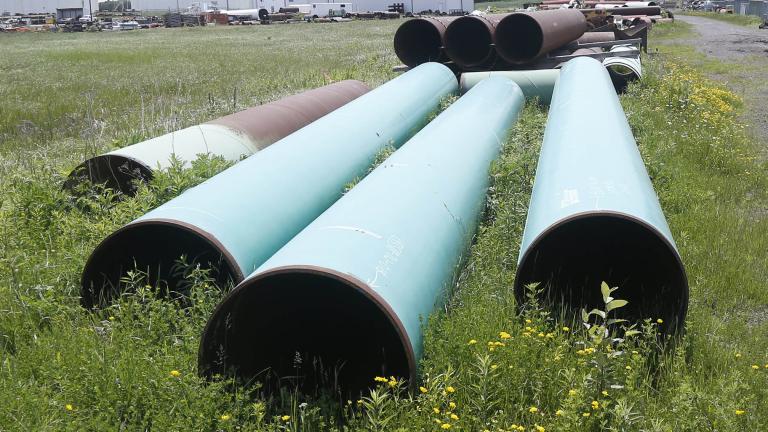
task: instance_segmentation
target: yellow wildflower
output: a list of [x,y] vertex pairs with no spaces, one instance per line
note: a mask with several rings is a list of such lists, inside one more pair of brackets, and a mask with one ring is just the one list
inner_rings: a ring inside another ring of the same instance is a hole
[[440,409],[437,407],[433,407],[433,411],[435,414],[439,414],[440,413]]
[[452,401],[449,404],[449,408],[453,410],[454,409],[456,408],[456,403]]
[[232,417],[228,414],[224,414],[220,416],[220,419],[223,421],[229,421],[231,418]]
[[758,370],[759,368],[759,366],[755,364],[751,366],[753,368],[751,369]]
[[738,358],[740,358],[742,356],[741,353],[735,353],[735,357]]
[[566,326],[565,326],[561,328],[563,329],[562,330],[566,332],[570,331],[570,328]]
[[422,387],[419,387],[420,392],[423,393],[427,393],[428,391],[429,390],[425,387],[421,386]]
[[591,414],[589,412],[585,412],[581,415],[584,417],[589,417]]
[[745,411],[744,410],[736,409],[735,412],[736,415],[741,415],[745,414]]
[[443,423],[441,426],[442,429],[446,430],[451,428],[451,425],[448,423]]
[[535,427],[536,431],[539,432],[545,432],[545,428],[536,424]]
[[660,318],[659,318],[656,320],[657,324],[663,324],[664,321]]
[[65,407],[66,410],[69,411],[73,411],[74,409],[73,405],[69,404],[66,404]]
[[600,405],[598,401],[593,400],[591,403],[591,406],[593,410],[595,410],[599,409]]
[[392,388],[396,387],[398,383],[394,378],[393,378],[388,381],[388,385]]
[[633,368],[629,365],[628,365],[626,366],[625,367],[626,370],[630,370]]
[[379,382],[386,382],[388,381],[387,378],[378,376],[377,375],[374,379],[374,381]]
[[510,339],[511,337],[512,336],[508,333],[503,331],[499,333],[499,337],[502,339]]
[[451,386],[447,386],[449,387],[446,387],[446,391],[449,393],[453,393],[455,392],[455,388]]
[[604,396],[608,396],[608,392],[605,390],[604,390],[600,393]]
[[438,425],[442,424],[442,421],[439,419],[434,419],[434,422],[438,424]]
[[555,413],[556,416],[560,416],[564,415],[564,411],[562,409],[558,409]]
[[358,399],[356,403],[358,404],[356,405],[362,405],[363,403],[363,401],[359,399]]
[[114,316],[110,316],[108,317],[109,321],[114,321],[115,319],[115,317]]
[[291,418],[291,416],[289,415],[283,415],[281,418],[282,421],[286,422],[290,420]]
[[450,414],[450,418],[454,420],[459,420],[459,417],[455,414],[451,413],[453,414]]
[[169,374],[171,376],[176,378],[181,376],[181,375],[180,371],[176,370],[171,370]]
[[570,389],[568,393],[570,397],[571,396],[575,396],[577,393],[575,389]]
[[477,340],[473,339],[471,339],[470,341],[469,339],[468,345],[473,345],[477,343]]
[[525,428],[521,425],[520,424],[517,428],[517,431],[520,432],[524,432],[525,430]]
[[491,366],[492,371],[493,370],[495,370],[498,366],[499,365],[493,364]]
[[529,408],[529,412],[531,413],[535,413],[538,412],[538,408],[534,406],[533,406]]
[[530,324],[533,322],[529,319],[527,319],[526,318],[525,323]]

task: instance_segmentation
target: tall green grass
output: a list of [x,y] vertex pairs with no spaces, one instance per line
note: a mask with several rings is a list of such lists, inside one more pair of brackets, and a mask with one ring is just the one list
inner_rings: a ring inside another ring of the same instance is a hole
[[[196,376],[196,356],[201,327],[227,287],[215,287],[204,270],[187,267],[191,298],[184,304],[157,299],[138,272],[124,276],[135,289],[108,309],[91,314],[78,306],[79,272],[95,244],[114,229],[226,167],[221,160],[202,160],[189,170],[175,169],[156,178],[132,199],[114,201],[109,190],[74,199],[59,190],[67,171],[88,151],[100,151],[336,79],[359,78],[375,85],[389,78],[395,61],[389,46],[396,21],[334,25],[288,25],[250,28],[192,29],[96,35],[0,35],[0,56],[12,59],[0,65],[0,92],[3,96],[0,209],[0,430],[163,430],[368,431],[453,430],[492,431],[637,431],[766,430],[768,421],[768,292],[763,288],[768,272],[768,202],[765,165],[757,158],[758,146],[738,119],[745,108],[741,100],[687,66],[686,52],[664,53],[644,63],[645,77],[621,99],[688,271],[692,297],[686,331],[672,352],[658,350],[654,319],[642,324],[640,333],[615,346],[591,337],[581,323],[563,322],[531,302],[520,315],[510,290],[547,112],[529,104],[493,167],[488,209],[467,262],[447,306],[428,319],[420,390],[407,394],[403,383],[387,377],[359,400],[341,401],[326,393],[302,396],[289,389],[265,399],[257,384],[246,387],[222,378],[208,384]],[[143,106],[145,130],[140,128],[142,113],[138,88],[152,89]],[[58,101],[52,94],[75,95]]]

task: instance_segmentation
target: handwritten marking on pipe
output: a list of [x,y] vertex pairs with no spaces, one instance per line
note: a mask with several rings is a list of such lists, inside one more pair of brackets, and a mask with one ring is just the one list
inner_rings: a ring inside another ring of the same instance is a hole
[[561,208],[565,208],[579,203],[580,202],[579,198],[579,194],[577,189],[564,189],[562,193],[561,200]]
[[363,234],[371,236],[377,239],[381,239],[384,237],[372,231],[366,230],[362,228],[350,226],[326,226],[319,229],[323,230],[328,229],[336,229],[354,231]]
[[374,276],[366,281],[369,287],[374,288],[380,287],[377,284],[379,277],[386,278],[388,275],[391,268],[399,259],[405,247],[404,243],[397,235],[391,235],[387,240],[385,247],[385,252],[381,259],[377,263],[375,267],[375,272]]

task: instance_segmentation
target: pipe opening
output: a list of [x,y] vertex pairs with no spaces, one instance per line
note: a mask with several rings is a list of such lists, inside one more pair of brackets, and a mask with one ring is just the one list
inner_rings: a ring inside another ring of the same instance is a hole
[[282,385],[298,385],[306,394],[321,388],[331,388],[353,398],[374,384],[374,376],[392,376],[408,378],[415,374],[413,355],[404,329],[387,305],[365,284],[350,277],[324,269],[300,267],[278,269],[248,280],[233,291],[218,307],[207,324],[200,346],[199,369],[206,376],[217,374],[236,376],[245,381],[255,380],[263,383],[265,391],[272,392]]
[[427,20],[419,19],[415,19],[406,22],[399,27],[394,37],[394,46],[396,54],[401,61],[408,66],[413,67],[423,63],[440,60],[442,44],[442,38],[440,33],[433,23]]
[[608,72],[615,89],[617,93],[624,93],[630,82],[640,79],[640,74],[636,70],[624,64],[616,63],[605,66]]
[[687,308],[688,289],[685,271],[677,253],[662,235],[645,223],[626,215],[601,213],[580,215],[558,223],[542,233],[531,245],[520,262],[515,283],[515,292],[519,301],[525,298],[525,284],[539,282],[544,301],[552,307],[563,307],[567,311],[578,313],[582,307],[605,310],[599,286],[603,280],[612,287],[619,286],[613,297],[629,301],[625,307],[616,310],[616,316],[636,322],[646,318],[663,318],[662,331],[673,332],[682,328]]
[[536,58],[539,54],[542,48],[543,42],[543,32],[538,22],[533,18],[527,15],[521,14],[513,14],[506,17],[497,25],[496,32],[496,45],[503,58],[514,63],[521,63],[528,62]]
[[103,184],[109,188],[130,196],[135,195],[138,182],[147,182],[153,178],[152,170],[142,162],[125,156],[105,154],[91,158],[76,167],[69,175],[64,184],[64,188],[72,192],[77,192],[77,186],[87,182],[95,184]]
[[185,255],[187,264],[200,264],[202,268],[211,269],[210,275],[221,288],[232,282],[239,282],[243,277],[235,261],[218,241],[207,233],[190,226],[184,225],[174,221],[148,220],[127,225],[106,238],[93,252],[86,263],[82,276],[81,302],[84,307],[90,308],[107,304],[128,288],[121,280],[127,272],[135,269],[147,273],[145,284],[161,287],[160,292],[180,297],[187,294],[186,281],[177,262],[181,256]]
[[445,34],[445,48],[450,58],[456,63],[465,67],[479,66],[490,61],[493,54],[493,41],[491,31],[488,24],[483,19],[477,18],[467,17],[455,20],[448,27]]

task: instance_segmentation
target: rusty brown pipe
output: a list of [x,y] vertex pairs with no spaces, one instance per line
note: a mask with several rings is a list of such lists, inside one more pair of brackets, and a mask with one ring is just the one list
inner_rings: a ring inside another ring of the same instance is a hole
[[445,32],[448,25],[457,17],[422,17],[409,20],[400,25],[394,36],[394,49],[397,56],[404,64],[410,67],[414,67],[420,64],[432,61],[445,62],[448,58],[443,49]]
[[619,15],[623,16],[628,15],[661,15],[662,9],[658,6],[649,6],[647,7],[621,7],[609,9],[594,9],[590,8],[586,9],[579,9],[577,10],[584,14],[597,13],[604,13],[612,15]]
[[495,42],[496,52],[507,62],[513,64],[524,64],[529,63],[549,52],[581,37],[587,31],[587,24],[584,15],[578,9],[557,9],[559,10],[514,13],[506,16],[496,24]]
[[445,51],[454,63],[465,68],[480,68],[491,66],[496,58],[496,52],[494,48],[496,25],[509,14],[501,14],[499,15],[491,15],[477,16],[471,15],[458,18],[449,25],[445,32]]
[[148,182],[153,176],[154,170],[169,168],[173,156],[185,165],[198,158],[200,154],[211,154],[232,162],[238,161],[243,156],[249,156],[368,92],[369,88],[361,81],[347,80],[294,95],[263,105],[251,108],[205,123],[170,133],[88,159],[74,169],[64,184],[65,189],[76,192],[79,185],[89,181],[94,184],[103,184],[107,187],[127,195],[136,194],[137,182]]

